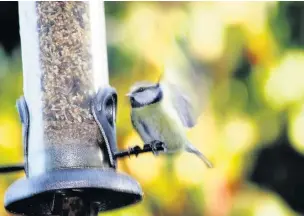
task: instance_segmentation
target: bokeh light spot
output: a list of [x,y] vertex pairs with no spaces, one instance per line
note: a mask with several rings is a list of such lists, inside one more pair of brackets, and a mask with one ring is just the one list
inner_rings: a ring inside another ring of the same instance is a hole
[[270,71],[269,75],[264,88],[264,93],[267,100],[271,106],[277,109],[284,109],[287,105],[300,100],[303,99],[304,91],[304,87],[303,82],[304,78],[304,74],[303,70],[304,66],[304,52],[300,51],[289,51],[284,57],[280,63]]

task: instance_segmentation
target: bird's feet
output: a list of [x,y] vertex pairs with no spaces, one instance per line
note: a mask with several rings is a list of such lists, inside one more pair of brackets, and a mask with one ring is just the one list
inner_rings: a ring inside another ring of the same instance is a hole
[[165,143],[162,142],[157,140],[152,141],[151,143],[147,144],[144,145],[144,149],[151,149],[152,153],[157,156],[158,156],[160,151],[165,151],[166,148]]
[[136,157],[140,154],[148,152],[152,152],[153,154],[157,156],[161,151],[165,152],[166,150],[166,148],[165,143],[155,140],[148,144],[144,144],[143,148],[138,147],[140,146],[129,147],[128,150],[125,150],[117,152],[114,155],[115,158],[121,158],[126,156],[130,157],[131,155],[135,155]]

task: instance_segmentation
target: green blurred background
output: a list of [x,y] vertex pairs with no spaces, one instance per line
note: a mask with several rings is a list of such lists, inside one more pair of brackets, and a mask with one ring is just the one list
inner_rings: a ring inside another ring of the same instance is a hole
[[[141,80],[156,80],[162,72],[163,54],[173,37],[183,37],[188,41],[191,54],[201,61],[212,65],[212,78],[214,85],[211,91],[211,97],[196,127],[188,131],[189,138],[215,165],[214,170],[207,169],[199,159],[188,154],[181,154],[169,164],[165,158],[146,154],[136,158],[124,159],[119,162],[119,171],[128,173],[140,182],[145,194],[144,201],[134,206],[103,214],[111,216],[180,216],[184,215],[191,216],[294,216],[304,214],[304,175],[302,171],[304,164],[304,4],[300,2],[106,2],[106,15],[110,82],[119,92],[118,117],[118,144],[121,149],[141,142],[131,125],[129,104],[124,96],[133,82]],[[0,164],[17,163],[23,161],[21,137],[21,126],[15,107],[15,101],[22,93],[22,69],[19,42],[17,3],[0,2],[0,39],[2,43],[0,50]],[[0,215],[7,215],[3,207],[3,197],[6,189],[12,182],[24,174],[0,175]]]

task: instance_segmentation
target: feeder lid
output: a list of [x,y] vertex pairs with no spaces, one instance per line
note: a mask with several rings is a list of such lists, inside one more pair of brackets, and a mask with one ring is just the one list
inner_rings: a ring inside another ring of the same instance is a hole
[[99,211],[105,211],[115,209],[136,203],[142,200],[143,193],[139,184],[133,179],[130,176],[116,172],[114,169],[86,168],[70,168],[66,169],[56,170],[37,176],[32,177],[28,179],[24,178],[18,180],[11,185],[6,192],[4,203],[6,210],[15,214],[38,215],[51,213],[51,207],[54,196],[59,191],[65,193],[77,189],[86,202],[97,203],[99,204]]

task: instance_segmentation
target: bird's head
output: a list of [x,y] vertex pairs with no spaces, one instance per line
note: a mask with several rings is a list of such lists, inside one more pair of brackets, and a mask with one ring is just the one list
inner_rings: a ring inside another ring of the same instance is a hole
[[132,108],[137,108],[160,102],[162,100],[163,94],[161,87],[159,83],[156,84],[148,82],[139,82],[134,84],[131,88],[129,92],[126,96],[128,96],[129,97]]

